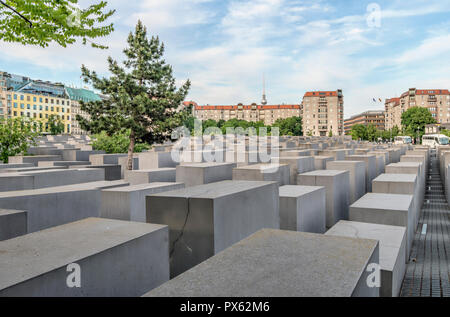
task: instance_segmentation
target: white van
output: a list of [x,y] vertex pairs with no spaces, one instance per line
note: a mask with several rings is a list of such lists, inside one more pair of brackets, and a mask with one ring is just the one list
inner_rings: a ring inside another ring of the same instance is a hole
[[440,134],[434,134],[430,135],[424,135],[422,138],[422,145],[425,145],[430,147],[431,148],[436,148],[443,145],[448,145],[449,143],[450,138],[444,135]]
[[394,138],[394,144],[402,145],[405,144],[412,144],[412,138],[409,136],[398,136]]

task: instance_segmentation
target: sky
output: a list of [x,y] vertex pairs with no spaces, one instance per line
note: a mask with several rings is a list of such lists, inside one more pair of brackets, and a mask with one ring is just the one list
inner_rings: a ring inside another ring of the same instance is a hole
[[[107,56],[122,62],[127,37],[140,18],[148,29],[149,35],[158,35],[165,45],[165,59],[173,68],[178,85],[190,78],[192,85],[187,99],[202,104],[224,105],[261,102],[263,73],[266,79],[266,93],[269,104],[300,104],[305,91],[343,89],[345,117],[369,110],[384,109],[384,99],[398,96],[410,88],[427,89],[450,89],[450,1],[436,0],[389,0],[383,1],[343,0],[134,0],[108,0],[108,7],[117,10],[111,20],[116,28],[114,33],[98,42],[109,46],[108,50],[100,50],[78,43],[65,49],[54,44],[45,48],[0,42],[0,70],[28,76],[32,78],[61,82],[79,87],[83,86],[80,77],[82,64],[104,76],[108,76]],[[85,7],[93,1],[80,0],[80,6]],[[374,102],[372,98],[382,98],[383,102]]]

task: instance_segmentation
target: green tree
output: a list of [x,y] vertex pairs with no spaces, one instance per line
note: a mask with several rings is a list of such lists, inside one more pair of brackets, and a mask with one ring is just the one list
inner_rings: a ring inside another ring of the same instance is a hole
[[144,138],[151,145],[157,141],[170,138],[172,130],[181,125],[185,115],[177,111],[188,92],[190,85],[190,80],[177,89],[170,65],[166,64],[163,58],[164,50],[164,44],[160,42],[158,37],[147,38],[147,30],[139,20],[134,33],[129,33],[128,46],[124,51],[126,59],[122,68],[112,57],[108,57],[109,69],[112,74],[111,78],[99,78],[96,72],[92,72],[82,65],[82,75],[86,83],[92,83],[93,87],[109,97],[98,101],[81,103],[81,109],[89,114],[92,119],[85,119],[77,114],[77,119],[84,130],[96,133],[104,130],[110,135],[123,129],[130,130],[130,144],[128,150],[128,170],[132,170],[134,148],[137,140]]
[[378,130],[376,128],[373,124],[369,124],[366,129],[367,133],[367,140],[374,142],[377,138],[377,132]]
[[302,117],[288,117],[290,118],[282,119],[278,119],[273,125],[273,127],[278,127],[280,130],[280,135],[284,135],[299,136],[303,135],[302,121]]
[[328,136],[329,137],[331,137],[329,138],[333,137],[333,133],[330,129]]
[[52,135],[58,135],[64,133],[64,124],[59,116],[53,114],[49,116],[48,121],[48,130],[51,134]]
[[356,124],[355,126],[354,124],[351,130],[352,139],[355,140],[367,140],[367,127],[364,125],[360,124]]
[[114,30],[113,24],[101,25],[105,21],[114,14],[115,10],[103,11],[107,5],[106,0],[92,5],[85,9],[77,8],[78,0],[5,0],[0,2],[0,40],[7,42],[17,42],[26,45],[38,45],[42,47],[47,47],[53,41],[64,47],[75,42],[79,37],[84,45],[89,41],[93,47],[102,48],[107,48],[90,40],[109,35]]
[[8,119],[0,118],[0,160],[8,164],[8,157],[20,154],[25,154],[30,145],[36,145],[35,138],[39,136],[38,124],[36,122],[19,117],[20,118],[14,118]]
[[413,138],[418,138],[421,140],[423,135],[425,134],[425,125],[430,124],[436,123],[436,121],[433,117],[431,113],[427,108],[421,107],[413,107],[405,111],[402,115],[402,124],[405,134],[410,136]]
[[[100,133],[93,136],[94,141],[92,145],[94,150],[102,150],[109,154],[118,153],[127,153],[128,149],[130,145],[130,136],[131,130],[113,133],[110,137],[104,130]],[[141,143],[136,143],[135,146],[134,152],[139,153],[150,148],[149,144]]]

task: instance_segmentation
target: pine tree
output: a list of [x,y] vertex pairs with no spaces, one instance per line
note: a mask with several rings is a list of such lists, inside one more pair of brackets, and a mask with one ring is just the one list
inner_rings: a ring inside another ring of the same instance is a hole
[[172,130],[181,124],[181,116],[177,111],[187,94],[190,87],[189,79],[177,90],[171,66],[167,64],[163,58],[164,50],[164,44],[160,42],[158,37],[147,38],[147,29],[139,20],[134,33],[130,33],[127,41],[129,46],[123,51],[126,57],[122,68],[112,57],[108,57],[109,69],[112,74],[111,78],[99,78],[96,72],[90,71],[83,64],[82,69],[82,75],[85,82],[90,83],[106,97],[99,101],[81,103],[81,109],[90,115],[90,119],[84,119],[78,115],[77,117],[83,129],[96,133],[103,131],[112,134],[118,131],[130,130],[130,145],[128,151],[128,170],[132,169],[132,159],[136,141],[145,137],[146,140],[161,140],[169,138]]

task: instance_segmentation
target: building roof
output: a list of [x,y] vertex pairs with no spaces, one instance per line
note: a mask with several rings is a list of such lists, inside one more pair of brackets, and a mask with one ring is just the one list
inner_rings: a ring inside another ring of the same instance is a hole
[[69,99],[79,101],[89,102],[92,101],[99,101],[102,99],[95,92],[82,88],[76,88],[66,87],[66,91],[69,97]]
[[249,110],[254,109],[256,106],[256,109],[266,110],[279,109],[300,109],[300,105],[299,104],[295,105],[259,105],[255,104],[251,105],[207,105],[201,106],[194,104],[195,110],[239,110],[237,109]]
[[383,110],[370,110],[353,116],[347,119],[345,119],[345,121],[349,121],[357,118],[362,117],[373,115],[384,115],[385,113],[385,111]]
[[325,97],[329,96],[336,97],[338,96],[338,92],[336,91],[310,91],[305,93],[304,97],[318,97],[322,96]]

